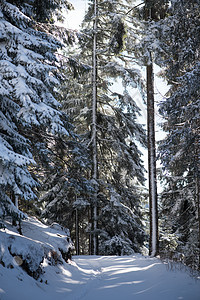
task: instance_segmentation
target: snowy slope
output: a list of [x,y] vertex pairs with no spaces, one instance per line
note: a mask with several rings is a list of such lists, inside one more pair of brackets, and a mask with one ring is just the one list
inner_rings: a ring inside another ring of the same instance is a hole
[[[13,269],[7,268],[0,265],[0,300],[68,300],[76,300],[80,299],[85,300],[138,300],[173,300],[177,299],[192,300],[200,300],[200,277],[192,278],[186,271],[168,270],[167,265],[163,264],[159,259],[153,258],[146,258],[140,255],[118,257],[116,256],[74,256],[70,262],[68,263],[61,259],[57,262],[51,263],[48,257],[44,257],[42,264],[41,263],[43,272],[37,280],[34,279],[21,269],[12,256],[12,261]],[[58,251],[61,246],[63,247],[61,240],[65,239],[60,228],[51,228],[44,225],[35,219],[25,220],[22,228],[24,236],[20,236],[11,228],[4,230],[0,230],[0,251],[5,253],[6,244],[11,235],[15,237],[15,246],[19,250],[21,245],[21,252],[26,254],[30,242],[32,247],[32,255],[35,256],[34,251],[34,245],[42,245],[42,249],[54,249]],[[21,238],[21,240],[16,242],[16,237]],[[9,260],[9,255],[7,252],[7,260]]]

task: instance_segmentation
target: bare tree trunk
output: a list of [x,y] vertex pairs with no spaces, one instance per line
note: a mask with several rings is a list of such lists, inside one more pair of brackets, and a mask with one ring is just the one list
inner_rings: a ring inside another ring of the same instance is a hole
[[156,168],[156,160],[155,137],[155,123],[154,100],[154,80],[153,67],[153,63],[152,63],[146,67],[147,85],[147,116],[148,138],[148,157],[149,191],[149,199],[150,221],[150,232],[149,251],[150,256],[156,256],[158,253],[158,219],[157,196],[157,191]]
[[196,177],[196,201],[197,205],[198,221],[198,253],[199,251],[198,256],[199,261],[198,263],[198,267],[200,271],[200,181],[199,177]]
[[[151,52],[149,50],[150,62],[146,67],[147,89],[147,119],[148,141],[148,168],[149,190],[149,202],[150,224],[150,230],[149,251],[149,255],[153,256],[157,255],[159,251],[158,232],[158,218],[157,195],[157,191],[156,168],[156,160],[155,137],[155,123],[154,100],[154,83],[153,62]],[[155,10],[153,4],[151,0],[145,0],[145,20],[148,21],[154,18],[155,14]]]
[[98,171],[97,150],[97,99],[97,24],[98,10],[97,12],[98,4],[98,0],[94,0],[94,15],[93,36],[93,66],[92,83],[93,91],[92,112],[92,149],[93,163],[92,178],[95,184],[95,190],[93,202],[93,254],[96,255],[97,253],[97,233],[96,235],[97,227],[97,181]]
[[76,218],[75,223],[76,229],[75,227],[76,235],[76,255],[79,255],[80,253],[80,248],[79,233],[79,221],[78,212],[78,208],[76,208],[75,211],[75,220]]
[[200,155],[199,146],[199,141],[198,136],[199,138],[199,133],[197,129],[197,136],[195,139],[195,166],[196,164],[195,169],[196,193],[196,203],[197,209],[198,227],[198,267],[200,271],[200,164],[199,159]]

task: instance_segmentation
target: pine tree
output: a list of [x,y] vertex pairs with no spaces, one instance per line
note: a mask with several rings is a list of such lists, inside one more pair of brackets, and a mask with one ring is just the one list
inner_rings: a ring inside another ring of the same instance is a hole
[[56,99],[56,92],[55,87],[58,83],[57,69],[53,62],[56,62],[55,52],[62,44],[51,35],[44,32],[46,30],[42,26],[34,21],[34,16],[35,2],[27,1],[0,1],[0,24],[1,28],[0,47],[1,112],[0,127],[1,150],[0,152],[1,184],[1,215],[11,214],[14,219],[19,218],[22,214],[18,209],[18,200],[30,200],[36,198],[36,188],[38,185],[37,175],[32,172],[35,162],[42,164],[43,159],[48,160],[48,141],[55,136],[68,136],[68,121],[66,115],[60,111],[60,105]]
[[98,0],[94,0],[94,10],[93,15],[94,13],[93,32],[93,38],[92,61],[92,126],[91,130],[92,158],[92,180],[97,184],[95,184],[95,188],[93,204],[93,233],[94,231],[93,238],[93,252],[95,256],[97,253],[97,242],[98,244],[97,235],[97,206],[98,208],[97,200],[98,186],[97,182],[98,178],[98,163],[97,140],[97,104],[98,106],[97,100],[98,102],[97,95],[98,91],[97,88],[98,84],[97,83],[98,73],[97,50],[97,34],[98,12]]
[[165,176],[167,184],[162,196],[163,210],[166,216],[174,216],[167,223],[173,233],[178,234],[178,245],[176,250],[184,255],[184,261],[197,269],[199,262],[199,226],[200,222],[199,209],[199,111],[199,64],[198,60],[199,38],[199,15],[200,13],[198,1],[177,1],[172,3],[169,12],[169,16],[160,25],[158,29],[158,33],[160,37],[160,43],[163,50],[160,58],[160,62],[165,69],[164,74],[168,82],[171,86],[167,98],[163,100],[160,106],[160,112],[165,119],[164,129],[167,133],[165,140],[163,140],[160,146],[160,155],[166,174]]
[[[78,239],[75,246],[77,254],[80,252],[78,244],[80,244],[78,240],[80,223],[84,226],[85,220],[88,215],[88,207],[89,203],[84,199],[84,195],[90,195],[93,191],[91,186],[91,182],[87,179],[86,173],[90,168],[90,163],[85,148],[80,144],[79,139],[75,139],[75,137],[60,140],[55,142],[53,149],[51,147],[51,167],[47,169],[46,173],[43,173],[43,177],[41,180],[42,184],[40,189],[39,208],[42,218],[49,224],[56,222],[62,226],[69,228],[72,240]],[[82,250],[87,251],[87,245],[83,245]]]
[[[140,112],[134,100],[130,94],[130,89],[139,87],[143,91],[143,84],[138,70],[131,65],[118,59],[121,55],[120,52],[123,48],[123,40],[125,32],[125,25],[121,17],[121,13],[128,10],[120,1],[113,3],[109,1],[98,1],[97,42],[97,104],[96,119],[98,162],[98,179],[93,181],[94,189],[98,187],[97,201],[97,227],[95,231],[93,226],[91,234],[98,233],[99,250],[102,254],[108,248],[104,247],[109,241],[124,240],[121,244],[121,253],[123,252],[128,240],[121,229],[121,236],[117,222],[120,212],[124,219],[124,223],[128,222],[129,232],[133,230],[133,224],[137,223],[134,234],[135,238],[135,243],[142,245],[144,237],[140,218],[141,214],[139,206],[140,199],[137,185],[142,185],[144,182],[144,170],[141,159],[141,153],[138,148],[138,142],[145,146],[146,143],[144,131],[141,125],[137,123],[137,116]],[[83,75],[77,74],[78,80],[73,84],[69,81],[66,88],[67,92],[65,106],[73,117],[78,133],[81,134],[85,145],[87,145],[92,157],[92,151],[91,147],[93,139],[92,130],[92,88],[91,80],[92,60],[94,7],[93,2],[91,2],[83,24],[84,26],[80,36],[81,53],[76,58],[77,62],[81,60],[84,65],[85,71]],[[118,209],[118,218],[113,225],[114,229],[110,230],[106,221],[107,220],[105,208],[114,215]],[[111,200],[113,194],[119,195],[122,205],[116,206],[115,213],[112,209],[114,203]],[[112,88],[113,80],[117,79],[122,81],[122,92],[116,91]],[[139,247],[133,247],[133,241],[134,237],[130,234],[129,239],[130,249],[139,249]],[[112,249],[116,254],[120,252],[117,245]],[[89,197],[89,201],[91,206],[93,205],[93,197]],[[93,214],[91,214],[91,225],[94,225]],[[140,238],[136,238],[137,234],[137,228],[140,233]],[[72,94],[73,89],[77,94]],[[92,178],[90,172],[88,178]],[[129,223],[128,219],[133,221]]]
[[156,158],[155,126],[154,80],[154,73],[153,68],[156,61],[157,53],[160,53],[159,43],[155,34],[156,33],[157,23],[160,19],[164,18],[168,1],[162,0],[161,1],[147,0],[131,8],[127,13],[134,24],[133,29],[129,37],[130,41],[128,46],[128,53],[134,57],[141,66],[145,66],[146,70],[146,88],[147,110],[147,122],[148,144],[148,168],[149,190],[149,213],[150,227],[149,250],[149,254],[153,256],[157,255],[159,251],[158,220],[157,190]]
[[[149,53],[153,54],[154,61],[163,68],[163,75],[167,80],[171,87],[166,99],[161,103],[160,112],[166,120],[163,128],[168,134],[166,139],[161,144],[160,149],[160,157],[164,166],[165,171],[164,176],[165,187],[162,198],[163,202],[163,212],[162,217],[167,228],[166,233],[170,232],[171,237],[176,237],[171,242],[176,252],[184,253],[186,263],[197,267],[197,252],[199,241],[196,242],[199,235],[199,171],[198,152],[199,136],[197,110],[199,109],[198,98],[199,83],[196,77],[199,71],[198,62],[198,54],[199,40],[197,30],[199,26],[199,6],[198,1],[193,1],[189,3],[186,1],[148,1],[149,7],[152,7],[151,12],[152,21],[147,23],[148,27],[144,27],[146,31],[143,39],[137,44],[136,49],[143,54],[143,60],[150,61]],[[162,246],[162,251],[165,251],[165,246]],[[139,10],[140,17],[142,10]],[[177,220],[178,225],[174,226]],[[190,224],[195,223],[195,226]]]
[[[158,215],[157,192],[157,182],[156,163],[155,126],[155,121],[154,98],[154,79],[153,64],[154,62],[152,56],[152,52],[147,48],[149,59],[146,68],[147,92],[147,121],[148,143],[148,167],[149,189],[149,201],[150,223],[150,229],[149,252],[150,256],[155,256],[159,253],[158,223]],[[145,3],[145,21],[151,21],[151,20],[155,21],[157,14],[155,2],[146,0]]]

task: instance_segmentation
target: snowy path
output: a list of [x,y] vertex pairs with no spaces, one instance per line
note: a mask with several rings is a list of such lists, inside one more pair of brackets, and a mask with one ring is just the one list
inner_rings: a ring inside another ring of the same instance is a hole
[[99,257],[101,256],[74,256],[71,264],[66,264],[54,266],[44,266],[46,272],[42,275],[43,282],[36,281],[19,268],[11,270],[0,266],[0,300],[82,300],[176,300],[180,299],[187,300],[200,300],[200,278],[196,279],[192,278],[184,271],[173,271],[167,270],[167,266],[157,259],[153,258],[146,258],[140,255],[119,257],[113,256]]
[[79,267],[82,274],[82,283],[78,292],[69,298],[75,300],[81,299],[82,300],[123,300],[124,297],[127,300],[148,300],[173,300],[177,299],[194,300],[200,300],[200,281],[195,281],[186,274],[186,273],[178,271],[168,271],[165,265],[156,259],[150,258],[145,258],[139,255],[129,257],[75,257],[74,261]]

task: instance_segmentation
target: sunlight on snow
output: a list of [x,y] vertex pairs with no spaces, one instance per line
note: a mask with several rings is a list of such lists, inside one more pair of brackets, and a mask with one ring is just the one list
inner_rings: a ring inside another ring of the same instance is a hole
[[127,285],[138,284],[145,282],[143,281],[132,281],[128,282],[129,281],[125,282],[118,282],[117,284],[109,285],[102,287],[98,288],[100,289],[104,289],[115,288],[123,285]]
[[72,273],[68,270],[62,267],[63,268],[59,268],[62,270],[62,274],[68,277],[72,277]]
[[86,274],[98,275],[100,272],[98,271],[96,271],[92,269],[84,269],[78,266],[75,262],[71,262],[72,265],[74,266],[80,271]]
[[155,263],[145,267],[141,267],[133,266],[134,267],[123,266],[107,267],[102,269],[102,273],[103,271],[104,273],[113,271],[112,274],[113,275],[122,274],[131,272],[144,271],[149,269],[155,266],[156,265],[162,264],[158,262],[159,263]]

